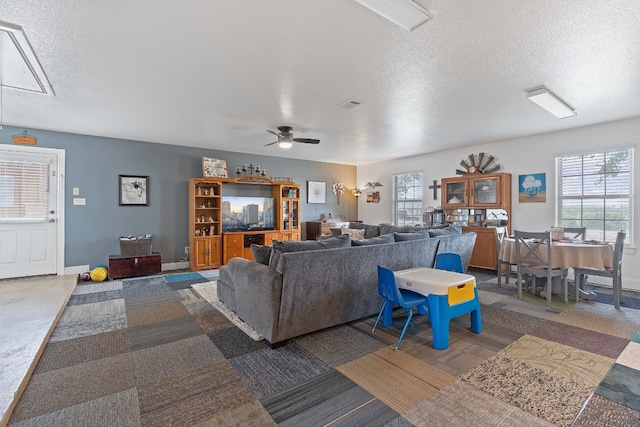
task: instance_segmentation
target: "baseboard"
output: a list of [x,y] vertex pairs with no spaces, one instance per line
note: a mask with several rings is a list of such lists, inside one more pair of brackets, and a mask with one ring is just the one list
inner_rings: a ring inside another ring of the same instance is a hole
[[179,270],[184,269],[188,269],[189,267],[189,262],[175,262],[173,263],[163,263],[161,267],[163,272],[164,271]]
[[65,267],[64,271],[64,275],[78,275],[84,272],[90,271],[90,265],[81,265],[79,266],[73,266]]

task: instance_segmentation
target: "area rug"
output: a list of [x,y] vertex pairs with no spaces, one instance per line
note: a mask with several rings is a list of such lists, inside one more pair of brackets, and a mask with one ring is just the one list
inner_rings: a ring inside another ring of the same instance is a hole
[[255,341],[259,341],[264,340],[264,337],[260,335],[257,331],[240,319],[236,314],[217,298],[217,281],[211,281],[213,282],[198,283],[191,285],[192,288],[236,326]]

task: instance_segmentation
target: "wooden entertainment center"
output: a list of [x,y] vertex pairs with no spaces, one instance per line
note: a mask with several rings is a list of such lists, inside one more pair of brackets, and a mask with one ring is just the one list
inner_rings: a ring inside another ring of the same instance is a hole
[[[189,265],[192,271],[205,269],[218,268],[234,257],[253,259],[250,244],[271,244],[271,240],[301,240],[301,219],[300,185],[292,182],[277,182],[259,175],[244,175],[237,178],[194,178],[189,181]],[[229,221],[229,207],[223,204],[224,189],[236,184],[250,186],[270,187],[269,195],[273,198],[274,220],[274,228],[267,230],[250,230],[223,232],[224,221]]]

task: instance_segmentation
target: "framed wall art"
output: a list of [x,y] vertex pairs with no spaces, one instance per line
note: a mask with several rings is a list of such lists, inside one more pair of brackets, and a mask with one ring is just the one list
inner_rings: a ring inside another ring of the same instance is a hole
[[314,203],[318,204],[322,204],[326,203],[326,182],[312,181],[307,181],[308,186],[307,190],[308,202],[310,204]]
[[536,174],[519,175],[519,203],[539,203],[546,202],[546,173],[534,173]]
[[226,161],[218,159],[203,157],[202,159],[203,177],[206,178],[210,177],[223,178],[227,178],[227,168]]
[[136,206],[149,206],[149,176],[119,175],[119,206],[125,206],[129,205]]

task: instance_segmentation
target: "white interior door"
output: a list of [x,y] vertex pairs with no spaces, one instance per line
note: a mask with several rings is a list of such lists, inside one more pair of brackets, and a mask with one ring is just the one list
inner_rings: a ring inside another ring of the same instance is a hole
[[[61,174],[59,170],[60,150],[45,149],[30,147],[17,147],[0,145],[0,279],[18,277],[63,273],[64,265],[58,262],[63,253],[58,246],[61,226],[58,221],[61,216],[60,208],[62,195]],[[64,166],[64,156],[62,162]]]

